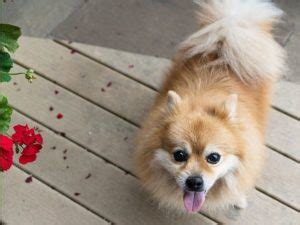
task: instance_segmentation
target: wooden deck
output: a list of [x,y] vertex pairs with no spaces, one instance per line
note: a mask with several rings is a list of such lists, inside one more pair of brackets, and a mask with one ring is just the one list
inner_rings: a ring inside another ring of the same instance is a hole
[[[14,56],[16,64],[15,71],[30,67],[36,71],[38,79],[30,85],[22,78],[15,78],[15,84],[1,85],[1,91],[8,96],[11,104],[15,108],[13,123],[26,123],[41,128],[45,141],[45,145],[35,164],[24,166],[16,164],[13,169],[1,176],[1,220],[8,225],[54,225],[58,224],[71,225],[115,224],[120,225],[193,225],[220,224],[218,223],[249,225],[257,224],[262,225],[283,225],[300,224],[299,210],[300,206],[300,85],[283,81],[279,82],[273,104],[266,142],[269,154],[267,165],[255,189],[249,196],[249,207],[243,211],[231,210],[224,214],[205,212],[189,216],[183,215],[179,216],[161,209],[141,190],[132,165],[132,142],[141,120],[151,105],[163,78],[163,72],[169,64],[168,60],[75,43],[62,42],[24,37],[20,40],[20,48]],[[26,183],[25,179],[32,174],[34,182]],[[57,113],[62,113],[64,117],[60,121],[56,117]],[[53,112],[48,109],[53,106]]]

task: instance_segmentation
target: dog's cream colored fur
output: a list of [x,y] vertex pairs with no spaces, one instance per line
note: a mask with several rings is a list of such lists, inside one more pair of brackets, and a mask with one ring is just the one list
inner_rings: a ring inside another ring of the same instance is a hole
[[[135,154],[137,172],[144,187],[163,205],[180,210],[184,209],[183,204],[183,194],[185,178],[193,174],[199,174],[203,176],[206,193],[206,200],[203,206],[210,209],[227,207],[235,205],[241,208],[247,207],[246,194],[254,185],[263,165],[265,155],[264,136],[273,83],[276,77],[280,76],[285,68],[284,60],[285,56],[284,50],[274,41],[271,33],[274,22],[277,22],[282,12],[271,3],[266,1],[250,0],[209,0],[198,2],[200,8],[198,13],[201,29],[183,42],[178,52],[174,57],[172,66],[166,75],[166,79],[153,107],[149,115],[145,121],[137,139],[137,145]],[[181,163],[175,162],[172,154],[177,148],[184,149],[190,154],[187,162]],[[212,165],[206,162],[205,157],[211,151],[218,152],[221,156],[221,160],[217,165]]]

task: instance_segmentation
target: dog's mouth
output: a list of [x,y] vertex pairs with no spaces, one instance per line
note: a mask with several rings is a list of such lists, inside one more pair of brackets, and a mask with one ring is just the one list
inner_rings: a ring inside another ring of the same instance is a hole
[[201,208],[205,200],[205,191],[199,192],[188,191],[184,191],[183,199],[185,208],[189,212],[198,212]]

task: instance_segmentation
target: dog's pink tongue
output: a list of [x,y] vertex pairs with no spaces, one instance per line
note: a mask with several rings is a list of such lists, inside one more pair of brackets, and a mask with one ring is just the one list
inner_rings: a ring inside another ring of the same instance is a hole
[[199,211],[203,204],[205,199],[205,193],[203,192],[190,192],[186,191],[184,194],[183,201],[184,199],[184,205],[185,207],[188,212],[195,212]]

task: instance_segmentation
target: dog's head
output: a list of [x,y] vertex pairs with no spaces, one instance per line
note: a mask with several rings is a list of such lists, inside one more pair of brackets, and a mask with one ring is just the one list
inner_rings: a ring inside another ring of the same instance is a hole
[[181,191],[185,208],[190,212],[194,212],[199,211],[205,199],[205,196],[218,180],[237,168],[240,162],[239,155],[239,147],[240,145],[236,130],[237,96],[233,94],[225,97],[220,101],[201,108],[193,105],[199,101],[188,102],[173,91],[169,91],[166,105],[167,111],[165,118],[161,140],[162,148],[155,151],[154,160],[155,165],[161,166],[166,172],[175,182],[168,184],[175,185]]

